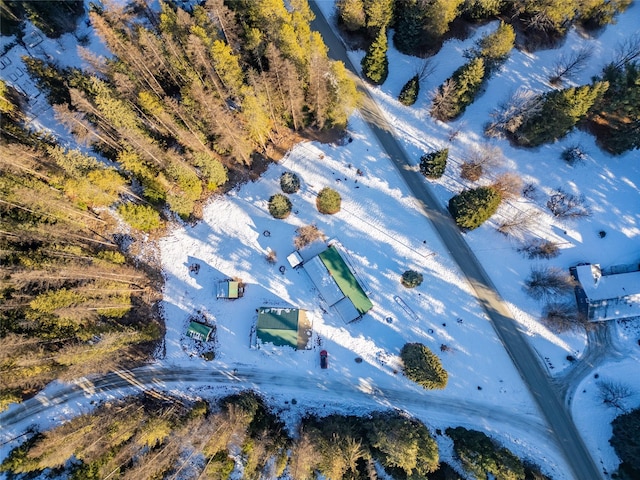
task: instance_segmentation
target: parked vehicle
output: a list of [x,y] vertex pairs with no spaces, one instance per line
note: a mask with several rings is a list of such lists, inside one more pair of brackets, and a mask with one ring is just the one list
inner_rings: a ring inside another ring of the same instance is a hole
[[325,350],[321,350],[320,353],[320,365],[322,369],[327,369],[328,367],[328,352]]

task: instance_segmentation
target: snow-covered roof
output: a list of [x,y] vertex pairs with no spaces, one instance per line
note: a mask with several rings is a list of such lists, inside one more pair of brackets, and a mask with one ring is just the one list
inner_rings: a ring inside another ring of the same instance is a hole
[[318,290],[321,296],[330,307],[346,296],[343,293],[334,279],[330,274],[326,267],[318,256],[316,256],[304,263],[304,268],[307,273]]
[[636,301],[640,303],[640,271],[635,271],[617,274],[603,275],[599,265],[586,264],[577,266],[576,271],[578,279],[590,302],[620,298],[628,298]]

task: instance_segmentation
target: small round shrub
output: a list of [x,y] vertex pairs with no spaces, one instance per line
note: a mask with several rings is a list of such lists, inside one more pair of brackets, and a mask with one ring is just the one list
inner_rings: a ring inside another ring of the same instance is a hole
[[295,193],[299,190],[301,185],[299,177],[295,173],[291,172],[286,172],[281,175],[280,182],[281,188],[284,193],[291,194]]
[[408,288],[413,288],[418,286],[422,283],[423,279],[423,275],[417,271],[411,270],[407,270],[402,274],[401,281],[402,285]]
[[339,193],[329,187],[324,187],[320,192],[317,197],[316,202],[317,208],[320,213],[327,214],[334,214],[340,211],[341,205],[341,198]]
[[268,206],[270,214],[275,218],[279,219],[283,219],[288,217],[292,209],[292,205],[288,197],[282,194],[274,194],[269,200],[269,206]]
[[423,155],[420,160],[420,172],[426,177],[432,179],[441,178],[445,171],[448,155],[448,149],[445,149],[428,153]]

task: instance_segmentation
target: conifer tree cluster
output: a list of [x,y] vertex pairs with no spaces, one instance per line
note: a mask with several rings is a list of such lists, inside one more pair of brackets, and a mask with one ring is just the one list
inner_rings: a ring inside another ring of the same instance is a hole
[[[600,145],[609,152],[619,154],[631,149],[640,149],[640,63],[633,61],[625,61],[618,65],[610,64],[604,69],[603,80],[609,83],[609,87],[603,95],[595,101],[593,108],[588,112],[589,128],[596,136]],[[636,53],[640,56],[640,47]]]
[[130,195],[129,185],[117,170],[81,152],[62,148],[25,132],[29,142],[0,142],[0,188],[3,192],[0,204],[0,263],[2,267],[2,282],[0,286],[0,410],[34,393],[56,378],[73,378],[88,374],[132,366],[146,359],[150,346],[161,336],[161,326],[152,305],[157,298],[159,275],[155,268],[133,260],[116,241],[116,220],[106,207],[122,201],[122,195]]
[[580,121],[584,119],[592,107],[604,94],[609,86],[608,82],[599,81],[592,84],[551,91],[541,95],[540,100],[540,107],[532,112],[525,113],[525,119],[515,133],[514,138],[518,144],[526,146],[536,146],[553,141],[566,135]]
[[58,118],[83,141],[119,164],[122,170],[140,184],[142,197],[153,205],[166,206],[183,218],[191,216],[198,202],[226,183],[229,173],[251,166],[254,153],[268,154],[272,145],[288,132],[308,128],[344,127],[357,99],[355,84],[349,77],[343,64],[328,60],[327,49],[318,33],[311,31],[309,23],[313,16],[305,0],[294,1],[290,12],[281,0],[254,2],[211,0],[189,12],[161,1],[159,13],[142,2],[135,11],[108,0],[90,12],[92,26],[115,56],[104,62],[85,51],[85,56],[93,67],[94,73],[56,71],[55,66],[32,62],[30,69],[55,98]]

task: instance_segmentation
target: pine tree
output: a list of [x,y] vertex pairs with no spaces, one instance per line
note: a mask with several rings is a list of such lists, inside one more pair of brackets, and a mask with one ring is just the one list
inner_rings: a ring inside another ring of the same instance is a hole
[[523,123],[516,133],[516,139],[521,145],[534,146],[553,141],[567,134],[579,121],[583,119],[594,104],[608,89],[609,84],[605,81],[579,87],[574,87],[550,92],[544,95],[543,104],[539,113]]
[[338,17],[340,21],[348,31],[356,31],[364,27],[366,23],[364,0],[339,0],[336,3],[336,7],[338,11]]
[[506,58],[515,45],[515,32],[512,26],[501,21],[498,29],[490,34],[483,37],[478,43],[478,53],[484,60],[487,67],[493,69],[498,64],[502,63]]
[[588,114],[589,120],[593,126],[592,130],[600,143],[606,150],[618,155],[628,150],[640,148],[640,65],[632,62],[628,62],[620,66],[609,65],[605,68],[603,78],[611,84],[608,90],[597,100],[593,108]]
[[393,19],[394,13],[394,0],[364,0],[364,9],[366,16],[366,26],[370,33],[374,35],[381,29],[388,29]]
[[416,102],[419,92],[419,76],[420,75],[416,74],[407,81],[401,90],[398,98],[401,103],[407,106],[411,106]]
[[501,202],[501,196],[491,187],[479,187],[474,189],[464,191],[449,200],[448,209],[458,226],[463,229],[472,230],[478,227],[492,216],[497,210]]
[[439,88],[439,92],[435,97],[431,110],[431,114],[436,118],[443,120],[450,120],[455,118],[462,114],[465,110],[474,100],[476,95],[479,91],[485,76],[484,60],[480,57],[476,57],[456,70],[451,77]]
[[417,0],[398,0],[396,4],[395,30],[394,31],[393,41],[396,48],[401,52],[410,55],[418,54],[422,46],[422,40],[425,11]]
[[436,179],[441,178],[445,171],[448,155],[448,149],[445,149],[432,152],[423,155],[420,160],[420,170],[425,177],[432,179]]
[[387,41],[387,38],[385,29],[381,29],[377,36],[375,41],[371,44],[366,54],[361,61],[362,70],[363,74],[368,80],[377,85],[383,84],[388,75]]

